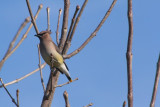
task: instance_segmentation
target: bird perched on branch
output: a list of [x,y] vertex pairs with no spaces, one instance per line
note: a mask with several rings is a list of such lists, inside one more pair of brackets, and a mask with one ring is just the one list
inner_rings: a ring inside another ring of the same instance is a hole
[[63,72],[71,83],[72,81],[72,80],[70,76],[68,68],[63,59],[62,55],[60,53],[59,49],[56,45],[52,40],[50,36],[51,32],[49,31],[43,31],[38,34],[34,36],[37,36],[39,38],[40,42],[40,52],[43,58],[48,65],[52,68],[54,67],[59,70],[63,75]]

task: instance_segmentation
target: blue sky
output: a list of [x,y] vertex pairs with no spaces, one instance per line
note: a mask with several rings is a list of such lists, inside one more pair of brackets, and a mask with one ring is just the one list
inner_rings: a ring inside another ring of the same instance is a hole
[[[64,107],[63,91],[67,90],[71,107],[81,107],[92,102],[94,107],[117,107],[122,106],[123,101],[127,99],[127,83],[126,51],[128,35],[127,3],[127,0],[118,0],[109,17],[95,37],[80,53],[68,60],[66,62],[70,70],[70,73],[73,79],[78,77],[79,80],[68,85],[56,89],[53,102],[51,107]],[[147,107],[150,103],[156,70],[156,63],[157,63],[160,50],[160,34],[159,30],[160,20],[159,8],[160,1],[140,0],[142,1],[133,1],[133,18],[134,26],[133,49],[133,85],[134,107]],[[15,52],[5,63],[0,73],[0,76],[3,80],[6,83],[21,77],[26,74],[32,71],[38,67],[38,56],[37,45],[40,41],[32,35],[36,34],[35,30],[32,28],[27,37],[19,48]],[[0,16],[1,29],[0,50],[0,59],[2,59],[10,43],[24,19],[29,16],[29,14],[25,0],[16,1],[18,0],[10,1],[6,0],[1,2],[0,7],[1,18]],[[106,12],[113,0],[95,0],[93,1],[89,0],[89,1],[83,13],[73,39],[71,47],[68,54],[76,49],[83,43],[96,27]],[[39,107],[41,103],[43,95],[43,89],[40,80],[40,73],[38,72],[33,75],[13,85],[7,87],[11,94],[16,98],[16,89],[20,89],[20,107]],[[51,18],[51,22],[52,38],[55,42],[55,33],[57,24],[59,7],[63,9],[63,0],[36,0],[30,1],[33,13],[36,13],[39,4],[43,4],[43,8],[38,17],[37,21],[36,21],[39,31],[46,30],[47,26],[46,13],[46,8],[50,6]],[[9,107],[14,107],[14,105],[9,97],[2,87],[0,90],[0,102],[2,106]],[[82,6],[83,0],[70,0],[71,2],[70,6],[69,23],[70,24],[76,5]],[[43,74],[45,86],[47,83],[50,71],[47,65],[43,70]],[[67,82],[66,76],[60,74],[58,85]],[[155,107],[160,106],[159,99],[160,101],[160,94],[158,89]],[[19,41],[30,24],[28,24],[21,33],[18,39]],[[61,18],[60,28],[62,24],[62,16]]]

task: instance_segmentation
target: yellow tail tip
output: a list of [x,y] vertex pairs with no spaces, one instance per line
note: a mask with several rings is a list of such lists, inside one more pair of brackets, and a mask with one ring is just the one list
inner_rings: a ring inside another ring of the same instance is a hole
[[68,81],[72,82],[72,78],[71,80]]

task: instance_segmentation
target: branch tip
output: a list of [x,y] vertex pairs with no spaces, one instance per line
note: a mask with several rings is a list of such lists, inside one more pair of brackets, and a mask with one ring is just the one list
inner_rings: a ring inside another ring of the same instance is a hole
[[30,22],[30,17],[27,17],[25,20],[26,23]]
[[39,9],[42,9],[43,8],[43,4],[40,4],[39,7]]

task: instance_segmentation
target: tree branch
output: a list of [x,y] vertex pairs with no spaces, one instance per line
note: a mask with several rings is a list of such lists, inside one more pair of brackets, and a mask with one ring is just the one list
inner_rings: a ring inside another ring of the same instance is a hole
[[6,91],[8,95],[9,95],[12,100],[13,103],[18,107],[17,102],[16,104],[15,100],[9,92],[5,86],[2,80],[2,78],[0,78],[0,80],[2,84],[2,85]]
[[65,103],[66,107],[70,107],[68,96],[67,90],[66,92],[65,90],[63,94],[65,101]]
[[93,105],[93,103],[91,103],[85,106],[83,107],[89,107]]
[[[80,9],[80,5],[79,7],[77,4],[75,12],[73,16],[69,30],[66,41],[64,47],[64,49],[69,49],[71,41],[70,36],[73,26],[73,25],[75,21],[75,19],[79,9]],[[67,50],[62,50],[65,51],[69,51]],[[62,51],[62,53],[63,53],[63,52]]]
[[73,80],[72,81],[72,82],[69,81],[65,83],[60,85],[57,85],[53,88],[61,87],[65,85],[69,84],[79,79],[77,78]]
[[129,27],[128,42],[126,55],[127,63],[127,73],[128,77],[127,75],[128,79],[128,107],[133,107],[133,93],[132,78],[132,47],[133,33],[133,21],[132,6],[132,0],[128,0],[128,17]]
[[[15,51],[21,44],[27,36],[27,35],[32,27],[33,26],[32,22],[26,32],[21,39],[17,44],[11,51],[11,53],[10,51],[8,55],[6,55],[6,57],[1,60],[0,65],[0,71],[4,63]],[[39,6],[39,7],[35,16],[35,19],[37,19],[39,13],[43,6],[42,4],[40,5]]]
[[23,22],[18,30],[17,34],[16,34],[11,42],[7,51],[5,55],[1,61],[0,64],[0,71],[4,63],[11,51],[15,43],[15,42],[20,34],[22,30],[30,20],[30,19],[31,18],[27,17],[24,22]]
[[32,20],[33,25],[34,25],[35,30],[37,34],[39,33],[38,28],[37,28],[35,20],[33,16],[29,2],[29,0],[26,0],[26,1],[30,15],[30,16]]
[[71,53],[67,55],[63,55],[64,58],[67,59],[75,55],[81,51],[91,40],[92,38],[96,36],[97,33],[102,26],[103,24],[106,20],[110,14],[110,13],[112,10],[112,9],[114,6],[117,0],[114,0],[111,5],[108,11],[107,11],[105,15],[97,27],[94,31],[84,43],[77,49]]
[[41,81],[44,93],[45,93],[45,87],[43,79],[42,70],[41,65],[40,67],[41,63],[40,52],[40,48],[38,43],[37,48],[38,46],[38,57],[39,55],[38,59],[39,57],[39,62],[38,67],[39,65],[40,73]]
[[68,45],[66,46],[70,47],[70,44],[76,29],[81,16],[88,1],[89,0],[85,0],[79,13],[77,17],[74,25],[70,36]]
[[155,107],[155,103],[156,97],[158,86],[160,73],[160,54],[159,57],[157,64],[157,70],[155,78],[154,86],[153,90],[152,97],[150,104],[150,107]]
[[123,102],[123,107],[127,106],[126,105],[126,101]]
[[47,29],[49,32],[50,28],[50,8],[48,6],[46,10],[47,10]]
[[60,18],[62,11],[62,9],[59,9],[58,21],[57,25],[56,36],[57,45],[59,45],[59,28]]
[[67,31],[68,23],[69,10],[70,4],[70,0],[64,0],[64,8],[63,21],[62,29],[61,33],[61,37],[59,46],[60,50],[62,50],[64,46],[64,44],[66,40]]
[[19,90],[17,88],[16,92],[17,100],[17,107],[19,107]]
[[[20,78],[5,84],[4,85],[5,87],[12,84],[16,83],[22,80],[35,73],[40,70],[38,67],[37,69],[31,72]],[[43,63],[41,66],[41,68],[44,68],[46,64],[47,63]],[[1,88],[4,86],[0,85],[0,89]]]

